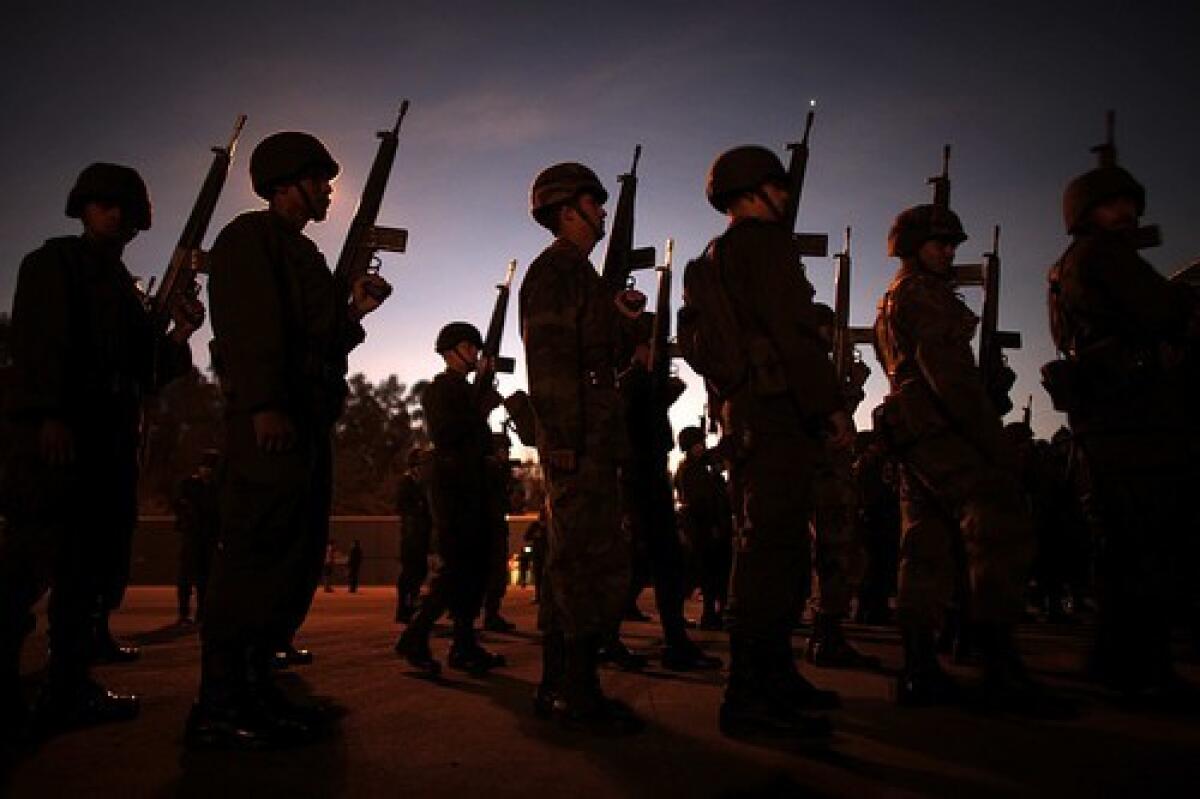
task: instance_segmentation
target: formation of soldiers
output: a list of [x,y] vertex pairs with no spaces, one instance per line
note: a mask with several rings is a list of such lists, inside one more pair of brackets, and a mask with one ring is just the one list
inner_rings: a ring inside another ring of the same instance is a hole
[[[1039,718],[1070,718],[1075,709],[1031,680],[1013,641],[1034,554],[1035,528],[1020,483],[1018,449],[1001,424],[1011,380],[996,379],[995,348],[976,359],[971,346],[979,320],[956,292],[955,250],[968,238],[946,195],[898,214],[887,247],[901,264],[879,307],[872,338],[890,387],[869,437],[857,436],[851,416],[862,398],[862,369],[847,375],[844,321],[818,302],[799,260],[807,245],[793,232],[803,175],[766,148],[747,145],[719,155],[708,172],[706,197],[727,225],[684,271],[684,304],[678,315],[677,350],[704,380],[720,442],[710,450],[703,428],[686,427],[677,439],[685,458],[675,477],[684,537],[698,557],[704,628],[728,630],[730,659],[719,725],[729,735],[829,736],[839,696],[808,681],[797,668],[791,635],[815,559],[821,596],[806,656],[815,666],[873,667],[841,630],[864,571],[862,550],[888,551],[856,536],[853,480],[882,482],[885,460],[899,491],[899,538],[895,613],[905,652],[895,698],[903,706],[957,703]],[[412,454],[399,494],[403,533],[396,619],[407,624],[395,649],[410,665],[437,674],[429,631],[444,612],[453,620],[448,666],[482,676],[505,661],[480,645],[474,625],[483,607],[490,630],[511,628],[498,613],[508,439],[496,440],[487,420],[502,405],[539,456],[547,485],[538,581],[543,661],[533,709],[570,727],[625,735],[645,726],[632,708],[603,692],[597,665],[605,658],[631,663],[618,632],[628,601],[635,538],[649,553],[668,669],[722,668],[687,636],[682,607],[688,587],[666,459],[674,441],[666,413],[676,393],[663,388],[665,305],[648,315],[644,296],[600,276],[589,257],[606,234],[607,189],[591,168],[560,162],[533,178],[529,212],[552,241],[531,264],[519,288],[519,317],[530,390],[505,399],[494,388],[500,336],[457,321],[439,331],[433,347],[447,364],[422,397],[431,450]],[[403,250],[404,232],[374,226],[403,112],[386,133],[336,270],[303,231],[326,218],[339,165],[317,137],[296,131],[269,135],[253,150],[248,171],[265,208],[241,214],[222,228],[206,258],[213,364],[224,394],[226,438],[216,494],[201,473],[180,497],[180,525],[204,532],[215,513],[220,545],[181,589],[180,618],[188,618],[191,583],[202,597],[201,680],[185,734],[192,746],[252,748],[308,742],[329,731],[331,708],[297,704],[276,685],[272,663],[289,652],[319,584],[329,532],[332,429],[342,409],[348,353],[366,338],[362,322],[392,290],[368,265],[378,249]],[[124,248],[152,222],[148,190],[134,169],[103,163],[85,168],[67,199],[66,215],[82,220],[82,235],[51,239],[22,262],[14,304],[9,424],[0,496],[7,522],[0,554],[0,692],[6,736],[33,722],[50,730],[135,717],[139,699],[104,689],[88,673],[100,647],[95,620],[118,606],[128,575],[129,543],[135,521],[139,417],[142,400],[192,365],[188,339],[206,316],[191,281],[178,279],[198,242],[172,262],[172,289],[146,296],[121,261]],[[1139,254],[1144,192],[1108,147],[1100,166],[1069,184],[1063,204],[1071,246],[1050,272],[1051,329],[1061,357],[1044,371],[1055,405],[1069,414],[1082,505],[1099,547],[1096,673],[1109,685],[1134,695],[1179,690],[1171,669],[1170,620],[1159,611],[1185,588],[1195,523],[1184,501],[1194,439],[1184,407],[1195,371],[1196,296],[1161,277]],[[48,680],[31,715],[20,692],[19,659],[32,605],[50,588]],[[936,640],[953,602],[983,662],[983,682],[968,692],[941,668]],[[879,554],[858,611],[872,618],[887,614],[887,557]],[[211,215],[233,144],[219,153],[201,202]],[[438,554],[428,590],[420,595],[429,550]],[[867,500],[861,514],[887,514]]]

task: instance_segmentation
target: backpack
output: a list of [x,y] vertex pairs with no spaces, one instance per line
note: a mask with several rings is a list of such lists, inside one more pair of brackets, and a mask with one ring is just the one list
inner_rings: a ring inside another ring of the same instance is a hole
[[720,238],[711,241],[703,254],[686,265],[683,278],[683,303],[677,313],[677,340],[680,352],[689,365],[708,382],[711,391],[719,398],[727,397],[745,384],[749,376],[749,359],[740,322],[726,286],[720,260]]

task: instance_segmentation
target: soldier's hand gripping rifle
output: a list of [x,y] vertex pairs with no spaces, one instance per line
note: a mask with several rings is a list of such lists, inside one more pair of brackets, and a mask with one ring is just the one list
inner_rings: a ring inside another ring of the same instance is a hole
[[[816,112],[810,107],[806,119],[803,136],[800,141],[787,144],[787,148],[791,153],[787,171],[789,182],[788,202],[783,210],[783,223],[788,230],[794,231],[797,221],[809,157],[809,138]],[[800,256],[825,257],[828,253],[828,236],[824,234],[802,233],[793,233]]]
[[[474,383],[478,406],[489,413],[495,400],[495,377],[497,373],[511,374],[516,366],[514,360],[500,355],[506,316],[511,294],[511,286],[517,266],[516,259],[508,261],[504,281],[496,286],[497,294],[480,355],[481,367],[476,373]],[[521,441],[528,446],[534,445],[534,427],[532,407],[525,392],[518,390],[503,401],[512,425]]]
[[[403,100],[393,129],[377,132],[380,144],[334,271],[335,283],[340,306],[349,302],[354,284],[362,275],[378,271],[380,263],[376,253],[380,251],[402,253],[406,250],[408,234],[406,229],[378,226],[376,222],[398,148],[399,132],[409,105],[409,101]],[[390,293],[390,289],[381,292],[375,299],[382,300]]]
[[686,388],[682,380],[671,372],[672,351],[671,340],[671,301],[670,297],[672,281],[673,239],[667,239],[664,251],[664,265],[656,267],[658,278],[656,308],[652,325],[649,358],[649,369],[651,381],[651,397],[655,407],[667,409],[676,401]]
[[633,247],[635,209],[637,186],[637,166],[642,151],[639,144],[635,149],[630,172],[618,177],[620,191],[609,234],[609,241],[602,267],[602,277],[617,296],[631,287],[632,273],[636,270],[655,268],[656,256],[653,247]]
[[155,287],[151,284],[151,293],[147,301],[151,321],[155,332],[159,335],[165,334],[172,318],[172,308],[181,296],[196,298],[199,292],[198,274],[207,272],[202,244],[224,185],[236,146],[247,117],[239,114],[228,144],[224,147],[212,147],[214,157],[162,278]]
[[852,415],[865,397],[864,386],[871,370],[857,355],[857,346],[874,343],[874,331],[872,327],[851,327],[850,322],[850,293],[852,260],[850,255],[851,227],[846,227],[843,252],[835,254],[835,326],[833,342],[833,359],[836,377],[846,403],[846,411]]

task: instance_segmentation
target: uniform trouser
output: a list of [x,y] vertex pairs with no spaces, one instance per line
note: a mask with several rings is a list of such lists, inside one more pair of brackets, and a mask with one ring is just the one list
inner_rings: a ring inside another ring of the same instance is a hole
[[686,636],[683,609],[685,590],[685,560],[674,507],[674,495],[668,474],[666,459],[636,460],[621,470],[621,494],[624,513],[628,520],[633,538],[644,542],[648,558],[656,605],[667,643]]
[[486,504],[483,495],[483,462],[469,463],[451,455],[439,454],[435,458],[430,489],[435,547],[438,556],[435,560],[428,591],[422,599],[411,628],[426,635],[442,614],[448,611],[455,620],[456,626],[469,628],[480,611],[486,587],[492,543]]
[[331,452],[329,428],[298,427],[296,444],[286,452],[268,453],[257,446],[250,415],[237,414],[227,418],[227,471],[220,489],[220,546],[213,559],[202,631],[202,692],[213,700],[232,700],[228,692],[237,690],[250,651],[272,651],[290,640],[306,615],[321,576],[328,533],[331,490]]
[[136,519],[136,437],[117,433],[100,442],[82,435],[76,438],[76,463],[67,467],[47,467],[36,452],[37,430],[17,428],[3,477],[4,508],[8,523],[0,542],[0,657],[6,670],[14,668],[24,638],[29,629],[30,609],[51,588],[48,610],[52,678],[70,680],[86,676],[92,641],[93,614],[111,571],[104,571],[124,554],[127,572],[128,554],[122,542],[130,539]]
[[861,525],[866,553],[864,574],[859,594],[861,608],[874,612],[887,612],[888,601],[896,589],[900,532],[900,520],[890,509],[882,510],[868,509],[863,516]]
[[406,522],[401,531],[400,568],[397,580],[397,590],[400,607],[410,607],[414,604],[429,573],[430,531],[423,525]]
[[1195,467],[1184,457],[1174,458],[1179,443],[1161,439],[1156,447],[1152,433],[1140,441],[1123,440],[1120,436],[1098,434],[1078,437],[1077,461],[1083,510],[1096,544],[1096,587],[1099,612],[1094,664],[1104,678],[1121,687],[1132,688],[1159,683],[1171,672],[1170,628],[1186,599],[1187,570],[1195,568],[1197,520],[1193,499]]
[[819,609],[822,614],[840,618],[849,612],[851,601],[862,580],[864,563],[861,528],[858,522],[854,486],[848,463],[837,463],[831,468],[822,472],[815,482],[812,527],[815,544],[815,563],[819,586]]
[[769,640],[790,635],[791,625],[799,606],[802,574],[808,566],[810,545],[807,527],[816,454],[819,444],[798,426],[777,425],[768,432],[746,431],[739,434],[738,450],[730,466],[737,526],[735,537],[727,626],[731,636],[746,640]]
[[509,551],[508,535],[509,531],[504,514],[493,512],[490,527],[491,532],[490,553],[484,603],[484,615],[493,616],[498,614],[509,583],[508,559]]
[[1018,620],[1024,608],[1024,591],[1032,559],[1033,537],[1027,505],[1013,472],[986,459],[972,444],[952,431],[946,430],[923,437],[901,453],[904,479],[901,490],[902,530],[896,619],[903,628],[936,629],[940,624],[954,590],[959,567],[954,548],[961,543],[967,576],[966,598],[973,622],[1012,624]]
[[183,540],[180,557],[177,582],[178,613],[181,618],[189,615],[192,592],[196,597],[196,614],[198,619],[202,614],[211,569],[212,547],[205,544],[198,533],[182,532]]
[[547,632],[564,634],[568,640],[610,635],[618,626],[626,601],[630,577],[630,540],[620,521],[618,503],[614,501],[620,487],[616,463],[584,455],[579,459],[578,468],[570,475],[551,471],[546,475],[549,515],[538,624]]

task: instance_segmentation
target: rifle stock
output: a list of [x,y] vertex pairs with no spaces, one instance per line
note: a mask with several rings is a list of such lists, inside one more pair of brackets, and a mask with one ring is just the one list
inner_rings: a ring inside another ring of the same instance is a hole
[[408,233],[406,229],[378,226],[376,222],[398,148],[399,132],[409,106],[409,100],[404,100],[401,105],[393,129],[376,133],[380,143],[334,271],[335,282],[340,306],[349,301],[353,284],[363,275],[378,269],[377,251],[402,253],[406,250]]

